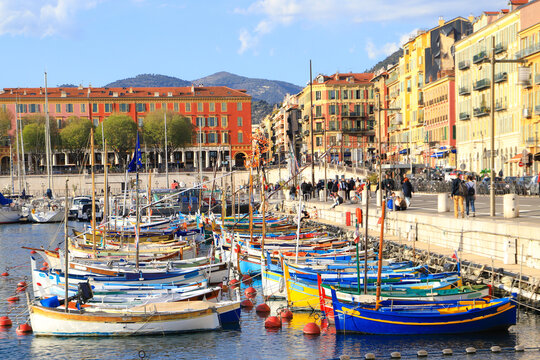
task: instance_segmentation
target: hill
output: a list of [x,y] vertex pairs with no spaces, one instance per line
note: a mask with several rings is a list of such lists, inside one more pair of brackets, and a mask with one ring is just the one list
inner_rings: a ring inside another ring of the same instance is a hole
[[261,79],[244,77],[226,72],[219,72],[199,79],[193,80],[193,83],[200,84],[204,86],[227,86],[236,89],[244,89],[255,99],[263,100],[269,104],[273,105],[282,102],[284,97],[287,93],[292,94],[296,94],[302,89],[301,87],[287,82],[272,80]]
[[191,82],[174,77],[164,75],[154,74],[141,74],[134,77],[124,79],[115,81],[104,86],[107,87],[180,87],[191,86]]
[[399,62],[399,58],[403,55],[403,49],[399,49],[393,53],[383,60],[374,65],[371,69],[364,71],[368,73],[373,73],[377,71],[378,69],[385,68],[385,70],[388,65],[392,65],[395,64]]

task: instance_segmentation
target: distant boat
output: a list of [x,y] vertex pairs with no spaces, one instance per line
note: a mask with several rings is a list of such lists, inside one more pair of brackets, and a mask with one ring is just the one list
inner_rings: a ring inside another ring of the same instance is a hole
[[20,221],[21,215],[21,210],[19,206],[15,204],[13,204],[13,200],[6,198],[0,193],[0,224],[15,223]]

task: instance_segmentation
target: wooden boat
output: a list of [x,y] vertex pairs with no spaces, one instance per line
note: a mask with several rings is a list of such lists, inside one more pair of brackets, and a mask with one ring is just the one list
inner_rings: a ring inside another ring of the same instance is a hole
[[428,334],[447,334],[470,333],[507,329],[512,325],[516,325],[516,307],[511,298],[493,299],[454,300],[430,302],[418,301],[387,300],[370,303],[345,303],[338,300],[336,292],[332,288],[332,305],[334,310],[336,332],[356,332],[372,334],[405,335]]

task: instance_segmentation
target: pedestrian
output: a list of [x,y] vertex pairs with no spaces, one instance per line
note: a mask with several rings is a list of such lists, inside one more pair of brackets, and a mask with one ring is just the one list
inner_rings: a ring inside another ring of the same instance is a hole
[[388,196],[394,189],[394,183],[393,181],[387,173],[385,176],[385,178],[382,182],[382,189],[385,193],[385,196],[388,197]]
[[[464,218],[464,199],[467,193],[467,188],[465,184],[461,178],[461,174],[458,174],[452,182],[451,189],[451,196],[454,202],[454,214],[456,219],[461,213],[461,217]],[[459,212],[458,210],[459,207]]]
[[351,199],[351,192],[354,192],[355,188],[355,182],[353,178],[352,178],[348,181],[347,186],[347,190],[349,194],[348,196],[350,201]]
[[332,194],[332,196],[334,200],[334,202],[330,209],[332,209],[341,204],[344,202],[343,198],[336,192]]
[[414,194],[414,190],[412,185],[407,177],[405,177],[403,181],[402,188],[403,193],[405,200],[406,204],[407,202],[407,207],[410,207],[412,195],[413,192]]
[[291,200],[295,200],[296,194],[296,187],[293,183],[293,186],[292,184],[289,191],[291,199]]
[[475,201],[476,187],[476,183],[472,175],[468,175],[468,180],[466,184],[467,188],[466,203],[466,215],[469,216],[469,209],[471,209],[472,213],[472,217],[475,217]]
[[308,188],[307,189],[307,184],[304,179],[300,186],[300,192],[303,197],[304,200],[306,200]]
[[407,209],[407,205],[406,201],[399,196],[398,195],[395,199],[395,210],[398,211],[403,211]]
[[332,182],[331,192],[337,194],[339,190],[339,185],[338,180],[336,180]]

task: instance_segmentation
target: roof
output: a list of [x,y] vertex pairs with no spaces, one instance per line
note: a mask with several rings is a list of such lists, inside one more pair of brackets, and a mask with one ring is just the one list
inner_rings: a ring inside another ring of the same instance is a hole
[[[198,87],[194,86],[190,87],[117,87],[113,88],[103,87],[99,88],[78,86],[80,87],[64,87],[48,88],[47,93],[50,98],[120,98],[136,98],[163,97],[168,98],[172,97],[181,98],[206,97],[239,97],[252,98],[246,92],[246,90],[238,90],[222,86],[210,87]],[[4,88],[0,93],[0,99],[10,98],[31,99],[42,99],[45,95],[45,88]]]
[[510,0],[509,3],[511,5],[522,5],[526,4],[529,0]]
[[[371,73],[336,73],[330,76],[322,75],[317,76],[317,79],[322,76],[324,80],[323,81],[324,84],[351,84],[351,83],[355,84],[362,83],[369,84],[374,75]],[[320,82],[316,81],[315,80],[314,85]]]

